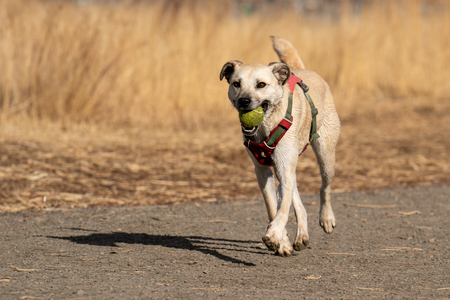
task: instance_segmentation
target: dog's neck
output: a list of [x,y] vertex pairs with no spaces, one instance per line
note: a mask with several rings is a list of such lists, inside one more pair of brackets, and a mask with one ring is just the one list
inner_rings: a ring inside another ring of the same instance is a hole
[[247,138],[256,143],[260,143],[266,140],[272,130],[284,119],[288,105],[288,98],[290,93],[289,88],[286,83],[283,87],[283,93],[282,98],[277,105],[270,110],[270,114],[267,114],[263,122],[259,126],[256,133],[252,136]]

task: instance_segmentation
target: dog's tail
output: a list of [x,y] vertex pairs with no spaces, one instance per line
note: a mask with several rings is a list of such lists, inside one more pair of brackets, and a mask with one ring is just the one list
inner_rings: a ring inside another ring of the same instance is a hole
[[274,50],[278,54],[280,61],[288,65],[289,68],[300,69],[305,69],[305,66],[298,53],[294,46],[288,41],[282,38],[273,36],[271,37],[272,41]]

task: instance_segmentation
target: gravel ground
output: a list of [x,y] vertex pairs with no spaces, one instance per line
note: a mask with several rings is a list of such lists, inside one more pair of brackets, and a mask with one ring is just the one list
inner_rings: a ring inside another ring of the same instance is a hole
[[[449,239],[450,185],[400,188],[370,192],[341,193],[333,195],[333,202],[338,224],[332,235],[326,235],[318,225],[318,194],[309,194],[302,197],[309,214],[310,247],[296,255],[286,258],[276,256],[260,242],[268,222],[262,198],[243,199],[230,202],[184,204],[165,206],[112,207],[60,210],[46,210],[38,212],[0,213],[0,299],[7,299],[238,299],[246,297],[253,299],[272,298],[282,299],[319,298],[353,299],[360,298],[393,299],[418,298],[439,299],[450,298],[450,243]],[[293,240],[295,222],[292,214],[289,229]]]

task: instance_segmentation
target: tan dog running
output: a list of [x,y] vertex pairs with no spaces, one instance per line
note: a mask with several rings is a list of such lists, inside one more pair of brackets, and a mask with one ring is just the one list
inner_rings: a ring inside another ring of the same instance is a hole
[[[279,141],[271,156],[275,175],[279,181],[278,192],[275,185],[275,178],[270,166],[261,164],[247,147],[247,151],[254,163],[259,186],[264,198],[270,222],[263,240],[267,247],[283,256],[292,255],[294,249],[299,251],[305,248],[309,243],[306,211],[301,201],[297,187],[296,170],[299,155],[310,142],[315,153],[320,169],[322,184],[320,191],[320,204],[319,223],[326,233],[331,233],[336,223],[330,200],[330,185],[335,173],[335,149],[340,131],[340,123],[329,86],[319,75],[306,69],[295,48],[286,40],[272,36],[273,46],[282,63],[272,63],[267,66],[260,64],[244,64],[238,61],[229,61],[224,65],[220,74],[221,80],[225,77],[229,84],[228,96],[236,110],[252,110],[262,105],[265,114],[262,123],[258,126],[251,128],[242,127],[244,139],[253,143],[260,143],[265,141],[272,131],[284,119],[288,109],[290,89],[287,82],[292,73],[301,78],[309,88],[309,93],[318,111],[316,119],[318,138],[310,137],[312,118],[311,107],[301,87],[296,83],[292,99],[292,124]],[[290,243],[286,229],[291,204],[294,206],[298,227],[294,245]]]

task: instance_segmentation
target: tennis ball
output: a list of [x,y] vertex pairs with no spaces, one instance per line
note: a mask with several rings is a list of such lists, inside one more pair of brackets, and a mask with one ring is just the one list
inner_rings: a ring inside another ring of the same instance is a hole
[[263,120],[264,116],[264,112],[262,107],[260,106],[253,110],[239,110],[239,118],[242,125],[249,128],[255,127],[261,124]]

